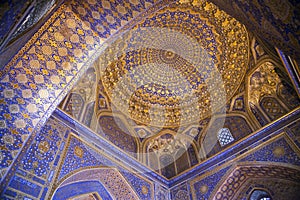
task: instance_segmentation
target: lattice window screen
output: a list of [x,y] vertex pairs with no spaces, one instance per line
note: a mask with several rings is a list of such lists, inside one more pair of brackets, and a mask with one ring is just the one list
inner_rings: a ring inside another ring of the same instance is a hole
[[224,146],[234,141],[234,139],[229,129],[227,128],[222,128],[218,131],[218,135],[217,135],[219,142],[221,146]]

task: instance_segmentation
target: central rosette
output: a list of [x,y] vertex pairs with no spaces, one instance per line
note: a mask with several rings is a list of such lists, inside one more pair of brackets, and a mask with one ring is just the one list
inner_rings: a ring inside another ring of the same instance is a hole
[[171,64],[175,62],[176,62],[176,60],[179,56],[171,50],[160,50],[159,53],[159,57],[160,61],[161,61],[167,64]]

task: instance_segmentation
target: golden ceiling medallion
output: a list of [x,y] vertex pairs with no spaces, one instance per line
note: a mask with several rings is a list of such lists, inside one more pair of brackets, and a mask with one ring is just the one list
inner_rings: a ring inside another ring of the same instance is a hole
[[108,47],[99,59],[100,73],[103,85],[110,100],[117,110],[139,123],[159,127],[176,127],[197,122],[225,106],[227,100],[231,98],[241,83],[246,71],[249,58],[249,45],[247,32],[241,24],[209,2],[203,1],[196,6],[188,4],[172,4],[167,7],[152,14],[140,22],[133,28],[125,32]]

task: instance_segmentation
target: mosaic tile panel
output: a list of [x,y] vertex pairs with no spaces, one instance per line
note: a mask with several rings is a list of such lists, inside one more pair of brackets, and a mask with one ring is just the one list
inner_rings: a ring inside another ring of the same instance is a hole
[[172,188],[170,193],[171,195],[171,199],[178,200],[189,200],[190,198],[190,192],[189,192],[187,183],[182,183],[184,184],[179,184],[181,185],[174,187],[176,188]]
[[252,133],[252,130],[246,119],[240,116],[226,116],[225,121],[223,126],[221,126],[223,121],[223,118],[217,118],[213,123],[212,127],[209,129],[215,133],[218,133],[219,130],[215,129],[221,127],[228,128],[232,134],[235,140],[236,140],[240,139],[249,134]]
[[15,167],[15,171],[9,184],[8,184],[5,189],[3,185],[3,194],[1,194],[1,198],[8,197],[20,199],[25,197],[37,199],[44,199],[46,194],[48,190],[48,187],[52,180],[54,172],[59,162],[60,158],[64,145],[66,139],[68,134],[68,129],[59,121],[54,118],[50,118],[46,123],[43,128],[39,131],[27,150],[22,152],[20,156],[22,158],[17,160],[17,166]]
[[[284,135],[283,135],[275,140],[264,145],[248,155],[239,159],[235,160],[235,164],[239,165],[239,163],[248,163],[255,168],[255,167],[263,165],[275,165],[273,166],[266,166],[266,170],[264,172],[275,170],[276,172],[280,171],[280,163],[284,163],[290,166],[300,166],[300,158],[299,153],[295,147],[291,142],[287,142],[288,138]],[[214,191],[213,189],[209,190],[209,185],[211,185],[215,188],[220,188],[217,185],[219,180],[223,177],[230,167],[229,166],[222,169],[214,171],[214,173],[203,178],[194,178],[190,180],[191,189],[192,189],[193,198],[198,199],[208,199],[209,197]],[[223,199],[229,194],[223,190],[220,198]],[[205,182],[209,182],[214,181],[212,184],[204,184]],[[257,168],[255,173],[261,170]],[[233,183],[230,183],[231,190]],[[292,173],[300,173],[296,171]],[[291,176],[287,176],[285,177],[291,178]],[[228,191],[231,195],[233,193]],[[248,177],[251,178],[252,174]],[[249,172],[245,172],[246,175]],[[297,178],[297,176],[293,178]],[[278,165],[275,164],[278,163]],[[215,178],[218,177],[218,179]],[[222,195],[225,194],[225,196]]]
[[103,136],[120,148],[124,150],[127,153],[133,153],[130,155],[136,156],[137,152],[138,144],[134,136],[130,135],[131,132],[129,131],[127,127],[123,122],[122,120],[116,117],[108,116],[101,116],[99,119],[99,123],[98,134]]
[[85,101],[84,103],[84,101],[80,94],[72,93],[68,96],[67,100],[65,108],[64,106],[64,111],[65,111],[76,119],[79,120],[80,117],[82,113]]
[[163,187],[158,184],[155,184],[155,199],[158,200],[167,200],[171,199],[169,197],[169,192],[167,188]]
[[58,179],[60,179],[73,171],[84,168],[88,167],[97,166],[103,166],[103,162],[102,161],[95,158],[93,154],[95,154],[95,152],[91,152],[92,150],[87,148],[80,140],[76,138],[71,136],[70,140],[68,141],[67,148],[68,148],[65,156],[64,157],[64,162],[62,165]]
[[107,168],[105,167],[103,168],[85,169],[69,177],[61,183],[60,187],[76,182],[95,181],[100,181],[111,195],[112,195],[114,199],[130,199],[134,200],[139,198],[124,178],[120,173],[119,171],[113,168]]
[[83,119],[83,124],[84,124],[89,127],[90,127],[93,115],[94,115],[94,112],[95,102],[92,102],[87,105],[85,113]]
[[[66,7],[62,6],[52,17],[33,37],[6,67],[1,72],[0,87],[2,92],[0,94],[0,105],[2,111],[0,117],[1,125],[0,132],[1,138],[5,135],[20,135],[14,142],[16,144],[10,146],[11,150],[8,149],[0,151],[5,155],[0,164],[1,168],[9,167],[25,140],[32,132],[39,122],[44,122],[46,117],[54,109],[58,102],[63,96],[63,91],[68,90],[68,85],[74,81],[74,77],[91,56],[91,53],[97,48],[100,43],[99,38]],[[43,31],[47,28],[46,32]]]
[[260,102],[260,106],[272,121],[279,118],[285,114],[287,113],[287,111],[278,101],[278,100],[272,97],[263,97]]
[[62,142],[62,137],[63,139],[65,131],[63,128],[59,127],[58,123],[51,119],[50,119],[45,126],[41,129],[40,133],[36,136],[34,141],[29,148],[23,158],[21,167],[26,171],[31,172],[31,171],[37,176],[45,178],[48,174],[51,166],[56,158],[57,154]]
[[247,85],[248,89],[248,101],[256,105],[258,105],[262,97],[267,96],[276,96],[277,89],[277,85],[281,83],[281,80],[275,69],[276,65],[274,61],[270,61],[266,60],[256,67],[255,71],[248,75],[248,81]]
[[262,45],[260,45],[260,43],[255,39],[257,38],[253,38],[252,44],[251,46],[252,54],[254,58],[255,63],[258,63],[256,62],[260,60],[260,58],[262,58],[265,54],[266,56],[266,52],[264,50]]
[[[12,181],[1,198],[19,198],[42,199],[52,196],[51,184],[55,186],[66,178],[73,174],[100,166],[104,167],[110,166],[119,169],[108,169],[103,171],[99,176],[103,183],[112,190],[115,197],[122,199],[126,198],[133,199],[138,199],[135,193],[139,196],[139,199],[154,199],[154,188],[150,181],[123,169],[120,165],[111,161],[100,153],[96,151],[71,134],[69,137],[70,130],[58,120],[50,118],[40,132],[36,135],[35,139],[20,163],[20,165],[12,179]],[[82,178],[87,178],[88,174],[72,179],[78,181]],[[91,172],[89,177],[96,178],[96,173]],[[69,178],[67,178],[68,182],[64,181],[64,184],[71,183]],[[120,191],[118,190],[125,187],[126,185],[127,189]],[[75,191],[75,189],[68,188],[71,191]],[[118,183],[123,183],[122,187]],[[126,193],[129,189],[131,193]],[[123,174],[121,175],[118,170]]]
[[[251,133],[252,133],[252,129],[246,119],[240,116],[226,116],[225,121],[224,123],[224,118],[220,117],[216,119],[215,120],[212,124],[207,131],[208,135],[205,137],[209,138],[209,136],[211,141],[209,144],[209,139],[205,139],[204,142],[204,147],[207,152],[207,157],[214,155],[219,152],[223,148],[218,141],[217,134],[219,130],[220,129],[224,127],[224,128],[228,128],[231,133],[233,137],[235,142],[241,139]],[[230,143],[226,144],[229,145]],[[226,145],[223,146],[226,147]]]
[[244,97],[245,96],[241,96],[237,98],[234,100],[233,109],[231,110],[237,111],[241,111],[245,112]]
[[299,148],[300,146],[300,130],[299,132],[300,128],[300,121],[296,121],[296,122],[289,126],[289,130],[290,130],[292,134],[292,139],[293,137],[294,141]]
[[73,0],[70,4],[73,11],[84,21],[88,23],[95,32],[102,38],[107,38],[114,34],[115,32],[135,17],[136,17],[156,2],[156,0],[150,0],[132,1],[128,0],[124,1],[93,1],[95,0],[83,1]]
[[229,169],[231,167],[226,167],[222,169],[213,174],[210,175],[199,180],[201,178],[195,178],[195,179],[191,181],[190,185],[192,190],[193,199],[209,199],[210,196],[213,191],[214,191],[215,187]]
[[28,194],[33,197],[38,198],[40,193],[42,189],[42,187],[37,184],[31,182],[23,178],[18,176],[14,176],[9,186],[12,188],[22,192],[26,194]]
[[[124,170],[121,170],[120,172],[125,178],[136,192],[138,195],[140,200],[141,199],[146,200],[150,200],[154,198],[152,195],[154,193],[153,189],[153,185],[149,184],[150,183],[137,176]],[[141,173],[140,175],[142,175]]]
[[271,143],[267,145],[266,145],[253,153],[240,160],[241,162],[244,161],[253,161],[260,162],[258,161],[272,162],[287,163],[292,164],[296,166],[300,166],[300,159],[299,154],[296,153],[287,142],[285,138],[281,138]]

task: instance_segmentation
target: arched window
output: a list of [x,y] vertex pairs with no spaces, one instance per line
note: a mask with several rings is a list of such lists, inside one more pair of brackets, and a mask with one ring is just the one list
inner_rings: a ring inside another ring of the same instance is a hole
[[222,146],[224,146],[232,142],[233,140],[234,142],[234,139],[229,129],[227,128],[221,128],[218,132],[217,136],[220,144]]
[[272,199],[269,193],[263,190],[257,189],[253,191],[250,196],[249,200],[272,200]]

